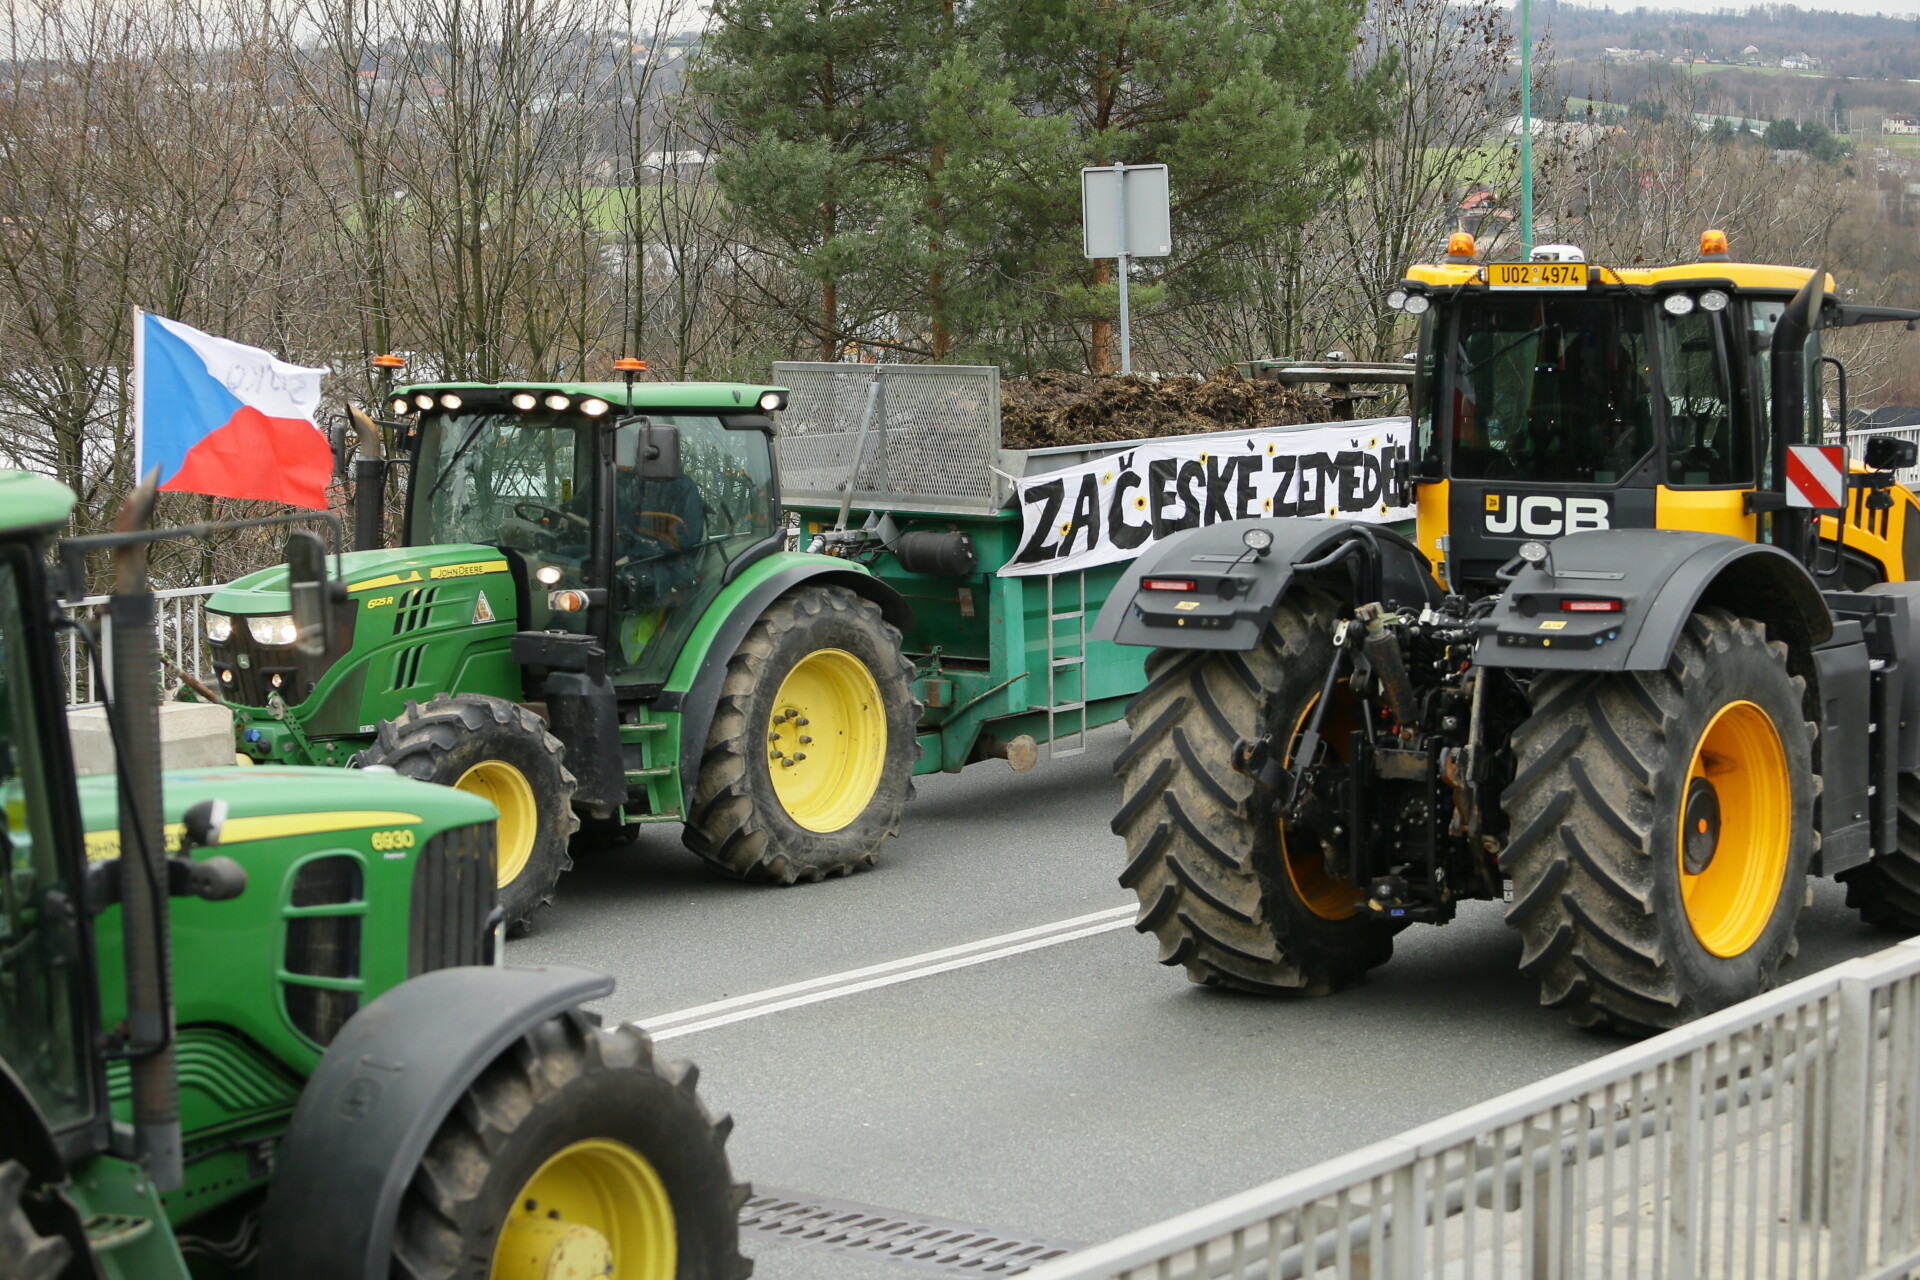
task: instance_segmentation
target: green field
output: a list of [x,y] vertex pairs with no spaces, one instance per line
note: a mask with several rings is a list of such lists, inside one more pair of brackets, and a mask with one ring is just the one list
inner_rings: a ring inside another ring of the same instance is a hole
[[1737,72],[1762,75],[1802,77],[1821,79],[1830,78],[1827,73],[1819,71],[1788,69],[1775,66],[1752,66],[1741,64],[1690,64],[1685,67],[1689,74],[1698,75]]

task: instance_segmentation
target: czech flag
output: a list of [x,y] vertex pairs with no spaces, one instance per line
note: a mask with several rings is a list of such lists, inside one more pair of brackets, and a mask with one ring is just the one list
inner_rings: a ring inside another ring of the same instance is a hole
[[324,511],[333,462],[330,444],[315,420],[325,368],[307,368],[279,361],[270,352],[216,337],[151,313],[136,312],[134,359],[136,475],[158,466],[160,490],[279,502]]

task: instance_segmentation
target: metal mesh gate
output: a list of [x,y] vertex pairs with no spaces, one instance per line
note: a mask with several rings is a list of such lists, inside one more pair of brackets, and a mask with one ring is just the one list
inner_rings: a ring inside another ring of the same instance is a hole
[[792,504],[837,505],[859,454],[860,466],[853,488],[861,504],[899,510],[990,512],[1003,507],[1011,491],[1000,475],[999,370],[994,366],[911,365],[775,362],[772,376],[793,393],[780,423],[779,449],[783,498]]

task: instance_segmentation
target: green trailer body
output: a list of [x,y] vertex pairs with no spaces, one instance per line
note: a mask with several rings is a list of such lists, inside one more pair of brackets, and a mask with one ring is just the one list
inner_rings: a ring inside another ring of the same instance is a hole
[[[1164,442],[1152,437],[1028,450],[1002,448],[997,368],[991,366],[859,365],[783,361],[774,365],[774,377],[793,392],[781,426],[782,498],[799,520],[802,546],[816,539],[868,568],[912,605],[916,621],[903,635],[903,648],[915,666],[917,695],[924,706],[918,772],[954,771],[979,760],[999,757],[1026,768],[1039,746],[1050,756],[1072,755],[1083,747],[1087,730],[1122,719],[1128,702],[1144,687],[1147,650],[1089,638],[1094,620],[1131,560],[1053,574],[1000,575],[1020,550],[1023,527],[1013,482]],[[973,545],[975,568],[962,577],[916,573],[883,549],[888,539],[917,533],[964,533]],[[1198,444],[1214,436],[1178,436],[1181,444]]]
[[[1023,533],[1018,511],[895,514],[894,522],[901,532],[964,532],[978,553],[979,570],[963,578],[914,573],[893,556],[875,556],[867,566],[878,580],[896,589],[913,608],[914,622],[902,635],[903,650],[915,666],[915,693],[923,707],[917,773],[956,772],[971,762],[1004,757],[1024,767],[1020,739],[1047,746],[1049,756],[1072,754],[1083,747],[1086,731],[1122,719],[1127,701],[1144,686],[1145,652],[1087,638],[1093,620],[1126,566],[1119,563],[1061,575],[999,576],[998,569],[1013,558]],[[803,539],[831,528],[839,509],[795,504]],[[862,520],[872,511],[856,494],[854,510]]]

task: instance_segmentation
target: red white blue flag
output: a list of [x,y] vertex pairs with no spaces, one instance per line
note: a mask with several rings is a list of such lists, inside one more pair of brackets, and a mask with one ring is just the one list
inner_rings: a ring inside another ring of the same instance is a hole
[[281,361],[265,350],[222,339],[151,313],[136,312],[134,360],[136,474],[159,467],[159,490],[276,501],[311,509],[326,509],[326,488],[334,466],[330,445],[315,420],[325,368],[306,368]]

